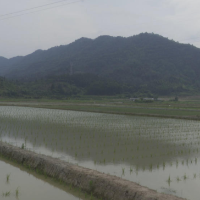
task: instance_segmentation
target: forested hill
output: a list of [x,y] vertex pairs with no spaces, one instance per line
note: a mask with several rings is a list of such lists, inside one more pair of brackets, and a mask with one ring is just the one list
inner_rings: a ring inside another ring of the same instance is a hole
[[23,57],[21,56],[16,57],[9,59],[5,58],[0,56],[0,75],[3,76],[1,75],[5,76],[5,74],[9,71],[10,67],[12,69],[14,69],[13,66],[14,65],[18,63]]
[[121,37],[101,36],[94,40],[85,38],[82,38],[68,45],[54,47],[48,50],[39,50],[29,55],[15,59],[11,62],[12,59],[4,59],[0,56],[0,75],[13,79],[22,79],[26,80],[30,79],[36,79],[56,75],[84,73],[96,74],[100,77],[123,84],[129,85],[136,88],[141,91],[149,91],[153,93],[164,94],[183,92],[194,92],[198,93],[200,90],[200,49],[190,45],[181,44],[158,35],[154,34],[143,33],[138,35],[126,38]]

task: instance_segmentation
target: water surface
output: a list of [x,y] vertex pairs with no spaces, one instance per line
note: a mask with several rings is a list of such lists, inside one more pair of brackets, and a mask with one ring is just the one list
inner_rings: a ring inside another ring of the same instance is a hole
[[5,107],[0,107],[0,139],[13,145],[21,147],[23,144],[28,149],[40,153],[53,156],[74,164],[97,170],[106,173],[118,176],[128,180],[133,181],[161,192],[168,193],[193,200],[199,199],[200,175],[200,155],[199,151],[200,143],[200,123],[197,121],[132,116],[83,112],[60,110],[55,110],[34,108],[12,107],[7,106]]
[[[78,191],[76,196],[73,195],[68,192],[65,186],[58,186],[60,185],[55,183],[56,186],[51,185],[53,184],[48,183],[49,179],[42,180],[39,176],[37,177],[17,167],[15,167],[8,163],[3,162],[5,161],[0,160],[0,199],[4,199],[15,200],[17,199],[22,200],[33,200],[37,199],[48,200],[77,200],[81,199],[78,194]],[[61,189],[57,187],[61,187],[63,189]],[[54,181],[50,181],[51,183]]]

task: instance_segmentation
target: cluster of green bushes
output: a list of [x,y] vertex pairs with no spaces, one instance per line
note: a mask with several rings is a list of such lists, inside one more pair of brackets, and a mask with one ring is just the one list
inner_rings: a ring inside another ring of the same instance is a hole
[[[181,90],[174,90],[169,87],[169,91],[165,93],[161,90],[160,86],[152,85],[147,85],[135,86],[130,84],[122,83],[116,81],[112,79],[99,77],[100,76],[92,74],[86,73],[87,74],[79,73],[72,75],[67,74],[63,75],[51,76],[48,77],[30,81],[20,80],[11,81],[1,77],[0,80],[0,97],[12,97],[19,98],[17,97],[30,98],[54,98],[61,99],[59,98],[79,97],[84,95],[97,96],[118,96],[124,98],[136,97],[143,98],[141,97],[155,98],[161,95],[176,95],[181,93]],[[142,102],[147,102],[148,104],[149,100],[143,100]],[[159,87],[159,90],[155,89]]]

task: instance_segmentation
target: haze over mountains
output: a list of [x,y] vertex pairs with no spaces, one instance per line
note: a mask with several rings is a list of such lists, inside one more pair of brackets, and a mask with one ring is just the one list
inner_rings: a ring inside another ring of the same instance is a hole
[[101,36],[95,39],[82,38],[68,45],[54,47],[48,50],[38,50],[29,55],[7,59],[0,56],[0,75],[12,80],[33,80],[55,76],[57,80],[59,76],[66,75],[66,79],[70,79],[70,75],[73,77],[79,74],[87,76],[93,74],[101,79],[105,79],[127,87],[132,87],[131,91],[133,91],[148,92],[164,95],[179,93],[198,93],[200,90],[200,49],[190,45],[181,44],[158,35],[154,34],[143,33],[138,35],[126,38],[121,37]]

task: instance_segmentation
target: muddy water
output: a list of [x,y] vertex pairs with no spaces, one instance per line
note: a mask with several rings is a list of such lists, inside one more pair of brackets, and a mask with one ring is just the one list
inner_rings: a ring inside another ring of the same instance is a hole
[[66,191],[63,190],[67,187],[64,187],[62,189],[58,189],[59,185],[57,184],[58,188],[52,185],[47,182],[49,180],[44,181],[41,179],[37,178],[31,174],[28,173],[1,160],[0,161],[0,199],[4,199],[15,200],[17,199],[22,200],[33,200],[37,199],[48,200],[56,200],[54,199],[61,200],[76,200],[80,199],[77,193],[77,197],[71,194]]
[[20,147],[24,147],[36,152],[53,156],[69,162],[124,178],[138,183],[161,192],[168,193],[194,200],[199,199],[200,173],[199,166],[200,162],[200,123],[196,121],[154,118],[117,115],[55,110],[17,107],[0,107],[0,139]]

